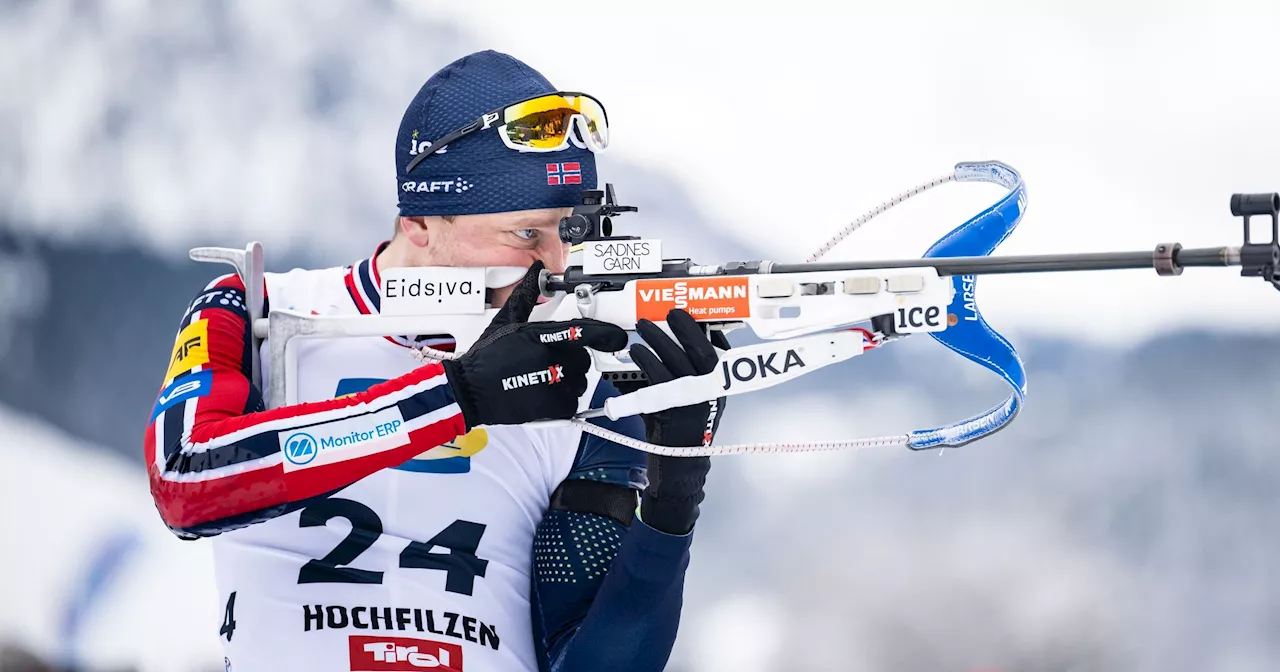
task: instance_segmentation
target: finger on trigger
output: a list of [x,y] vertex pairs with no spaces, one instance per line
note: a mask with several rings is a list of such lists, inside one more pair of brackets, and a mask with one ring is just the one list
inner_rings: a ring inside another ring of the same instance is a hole
[[637,325],[637,330],[652,350],[662,361],[671,374],[676,377],[695,375],[695,370],[687,355],[675,341],[655,324],[651,322]]
[[712,372],[719,361],[719,357],[702,327],[687,314],[681,311],[672,310],[668,316],[668,323],[680,344],[683,348],[696,373],[700,375]]

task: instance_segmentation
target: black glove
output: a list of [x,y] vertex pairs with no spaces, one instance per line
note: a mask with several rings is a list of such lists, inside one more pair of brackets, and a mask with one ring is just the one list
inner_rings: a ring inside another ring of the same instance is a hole
[[[667,322],[679,345],[649,320],[639,320],[636,329],[653,350],[640,343],[630,348],[631,358],[644,373],[650,384],[658,384],[682,377],[708,374],[716,369],[719,359],[712,343],[725,350],[730,346],[720,331],[711,332],[711,338],[684,310],[674,309],[667,314]],[[641,498],[640,517],[649,526],[666,533],[680,535],[690,532],[699,514],[699,506],[704,498],[704,485],[710,466],[710,457],[671,457],[648,454],[648,486]],[[699,446],[711,444],[724,410],[725,397],[716,400],[643,415],[648,443],[669,446]],[[642,387],[643,383],[617,382],[618,391],[626,393]]]
[[457,360],[445,360],[443,364],[468,429],[481,425],[511,425],[547,419],[567,419],[577,412],[580,398],[586,391],[590,357],[585,348],[614,352],[624,349],[628,341],[627,332],[618,326],[592,319],[576,319],[571,321],[526,323],[539,297],[538,279],[544,263],[537,260],[475,344]]

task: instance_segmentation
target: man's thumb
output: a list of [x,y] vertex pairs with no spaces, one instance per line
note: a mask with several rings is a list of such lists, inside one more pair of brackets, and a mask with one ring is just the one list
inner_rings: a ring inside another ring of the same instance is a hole
[[537,260],[530,267],[521,281],[513,290],[510,296],[493,319],[486,332],[492,331],[508,324],[527,322],[530,315],[540,295],[539,278],[541,272],[545,266],[541,260]]

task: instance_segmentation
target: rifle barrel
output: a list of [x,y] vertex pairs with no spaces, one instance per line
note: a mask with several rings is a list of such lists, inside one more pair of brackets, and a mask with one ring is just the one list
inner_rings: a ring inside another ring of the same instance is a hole
[[598,285],[598,289],[620,289],[629,280],[652,279],[669,279],[711,276],[869,270],[883,269],[933,267],[943,276],[953,276],[1136,269],[1152,268],[1162,275],[1178,275],[1184,267],[1242,266],[1242,248],[1248,252],[1246,262],[1261,269],[1263,262],[1274,257],[1275,266],[1280,268],[1280,249],[1267,245],[1239,247],[1183,248],[1177,243],[1165,243],[1149,251],[1076,253],[1035,255],[944,257],[905,259],[781,264],[767,261],[730,262],[717,266],[695,265],[689,260],[665,260],[662,272],[650,274],[587,275],[578,267],[570,268],[564,275],[548,275],[544,290],[573,292],[579,284]]
[[[1157,268],[1157,251],[1128,252],[1071,253],[1065,254],[959,257],[945,257],[896,260],[773,264],[769,269],[769,273],[789,273],[793,272],[863,270],[886,268],[931,267],[937,269],[940,275],[978,275],[1047,272],[1060,272]],[[1231,266],[1240,264],[1239,247],[1202,248],[1175,249],[1172,255],[1173,264],[1182,267]]]

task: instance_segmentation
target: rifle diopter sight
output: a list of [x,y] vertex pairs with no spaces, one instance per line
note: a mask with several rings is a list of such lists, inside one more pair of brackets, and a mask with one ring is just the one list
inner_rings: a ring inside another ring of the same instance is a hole
[[[611,217],[627,212],[638,212],[638,207],[617,205],[614,189],[612,183],[607,183],[604,190],[586,190],[582,192],[582,203],[574,208],[573,214],[560,220],[559,227],[559,234],[562,241],[574,245],[580,244],[585,241],[612,239],[612,224]],[[616,239],[630,239],[633,237],[620,237]]]

